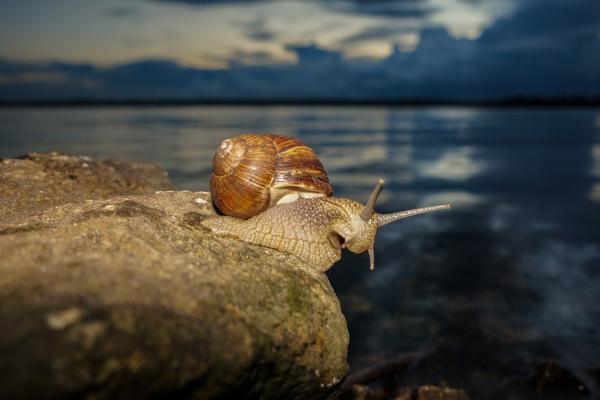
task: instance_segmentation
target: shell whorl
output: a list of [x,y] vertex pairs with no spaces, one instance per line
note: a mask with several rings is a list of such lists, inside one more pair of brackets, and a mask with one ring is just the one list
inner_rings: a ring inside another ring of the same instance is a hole
[[223,141],[214,157],[210,185],[213,201],[218,209],[225,214],[238,218],[247,219],[264,211],[269,207],[281,201],[288,194],[295,193],[299,196],[332,196],[333,192],[324,169],[315,153],[298,139],[275,135],[267,135],[245,134]]

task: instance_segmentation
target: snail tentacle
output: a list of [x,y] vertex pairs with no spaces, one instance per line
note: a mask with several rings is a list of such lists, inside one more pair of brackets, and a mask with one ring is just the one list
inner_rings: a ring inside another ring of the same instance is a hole
[[450,209],[452,205],[448,204],[430,206],[414,209],[394,213],[386,214],[378,214],[378,227],[386,225],[397,220],[421,214],[439,210],[444,209]]

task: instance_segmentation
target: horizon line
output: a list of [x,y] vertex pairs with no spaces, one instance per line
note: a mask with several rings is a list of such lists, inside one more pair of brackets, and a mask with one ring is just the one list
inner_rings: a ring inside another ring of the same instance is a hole
[[84,98],[41,100],[0,100],[0,107],[50,107],[73,106],[81,107],[92,106],[179,106],[191,105],[214,106],[319,106],[473,106],[486,107],[491,106],[496,107],[509,106],[557,107],[566,106],[574,107],[585,106],[600,106],[600,95],[593,97],[581,95],[565,96],[512,96],[489,99],[450,99],[428,98],[394,99],[321,99],[317,98],[299,99],[173,99],[100,99]]

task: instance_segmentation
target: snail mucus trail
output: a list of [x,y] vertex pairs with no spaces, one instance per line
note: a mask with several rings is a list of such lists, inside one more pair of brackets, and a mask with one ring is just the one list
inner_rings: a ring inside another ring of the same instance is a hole
[[216,233],[233,235],[248,243],[265,246],[293,254],[312,267],[324,272],[340,259],[342,249],[346,248],[356,254],[368,251],[370,258],[370,270],[374,269],[374,241],[377,228],[404,218],[437,210],[450,208],[449,204],[431,206],[388,214],[380,214],[374,211],[374,206],[385,180],[380,178],[366,205],[348,199],[332,197],[333,193],[323,167],[313,151],[297,139],[276,135],[263,135],[245,134],[224,141],[215,155],[211,177],[211,193],[214,205],[226,215],[207,218],[201,223]]

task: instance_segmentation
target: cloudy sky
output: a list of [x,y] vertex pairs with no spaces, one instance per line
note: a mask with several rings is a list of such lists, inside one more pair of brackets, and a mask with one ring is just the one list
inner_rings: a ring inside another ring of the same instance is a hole
[[600,0],[200,0],[0,0],[0,100],[91,98],[96,99],[145,99],[168,98],[186,99],[317,98],[410,98],[421,97],[468,98],[515,96],[599,95],[600,86]]

